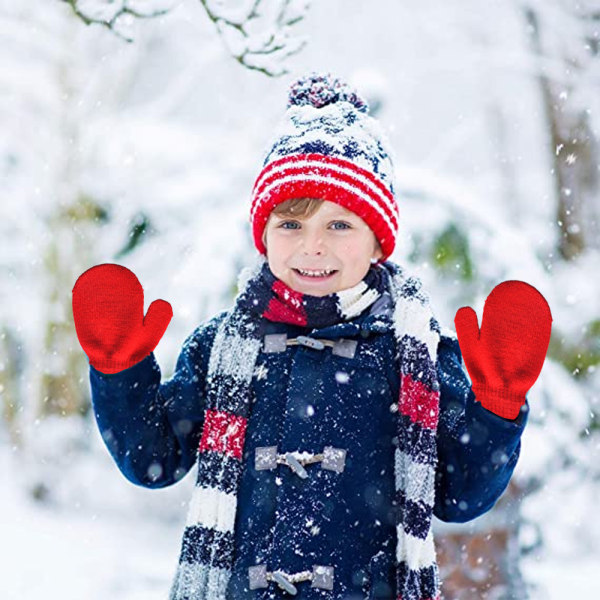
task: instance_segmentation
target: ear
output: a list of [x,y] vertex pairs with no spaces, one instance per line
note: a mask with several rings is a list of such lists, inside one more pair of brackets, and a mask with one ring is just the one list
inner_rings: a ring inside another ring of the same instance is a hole
[[373,259],[379,260],[383,256],[383,252],[379,243],[376,239],[375,242],[375,247],[372,255]]

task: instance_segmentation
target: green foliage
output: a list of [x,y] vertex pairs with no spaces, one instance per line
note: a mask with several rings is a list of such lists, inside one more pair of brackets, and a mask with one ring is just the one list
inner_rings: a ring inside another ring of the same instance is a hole
[[580,339],[573,343],[567,342],[564,337],[560,337],[557,335],[552,335],[550,342],[548,353],[550,357],[564,365],[569,372],[576,378],[584,378],[590,374],[600,363],[600,319],[596,319],[587,325],[583,330],[583,335]]
[[93,198],[85,194],[80,194],[76,201],[66,207],[62,211],[61,217],[66,217],[66,219],[72,223],[79,222],[95,222],[101,225],[109,221],[109,214],[106,208],[99,203]]
[[138,213],[132,220],[130,230],[126,244],[119,250],[115,256],[115,259],[119,259],[133,251],[138,246],[143,242],[144,236],[150,227],[150,219],[143,213]]
[[431,250],[433,262],[439,271],[446,274],[454,276],[459,275],[464,281],[472,281],[474,275],[468,240],[465,234],[454,224],[450,223],[434,240]]

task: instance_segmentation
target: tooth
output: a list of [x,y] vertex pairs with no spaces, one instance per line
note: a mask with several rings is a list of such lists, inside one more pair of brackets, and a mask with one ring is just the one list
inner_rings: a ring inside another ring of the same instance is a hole
[[327,276],[333,273],[335,271],[333,270],[321,270],[309,271],[301,269],[297,269],[300,273],[306,276],[320,277]]

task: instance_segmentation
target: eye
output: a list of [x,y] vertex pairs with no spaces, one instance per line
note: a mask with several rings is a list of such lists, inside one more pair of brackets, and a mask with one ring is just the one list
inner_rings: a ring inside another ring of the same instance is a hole
[[[293,225],[291,226],[299,225],[297,222],[293,221],[282,221],[284,222],[280,223],[279,227],[284,229],[290,229],[290,228],[287,227],[287,225]],[[293,229],[295,229],[295,227],[291,227],[291,229]]]
[[[351,226],[349,224],[342,221],[337,221],[333,223],[334,229],[342,230],[351,228]],[[341,225],[343,227],[336,227],[334,226]]]

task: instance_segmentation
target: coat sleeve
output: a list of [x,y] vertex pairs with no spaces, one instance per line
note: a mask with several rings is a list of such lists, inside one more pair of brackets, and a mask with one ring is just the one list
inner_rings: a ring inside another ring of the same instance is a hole
[[508,420],[489,411],[476,401],[466,372],[463,367],[461,351],[456,337],[442,336],[439,344],[437,368],[440,385],[440,408],[437,435],[438,462],[435,479],[435,496],[434,515],[445,522],[467,522],[489,511],[507,487],[519,457],[521,436],[528,419],[529,407],[527,400],[516,420]]
[[93,411],[103,440],[122,474],[132,483],[149,488],[161,488],[174,484],[186,475],[195,462],[204,419],[205,401],[205,383],[210,350],[218,324],[219,314],[193,331],[184,342],[171,378],[161,383],[161,371],[153,352],[135,365],[118,373],[104,374],[90,365],[89,370]]

